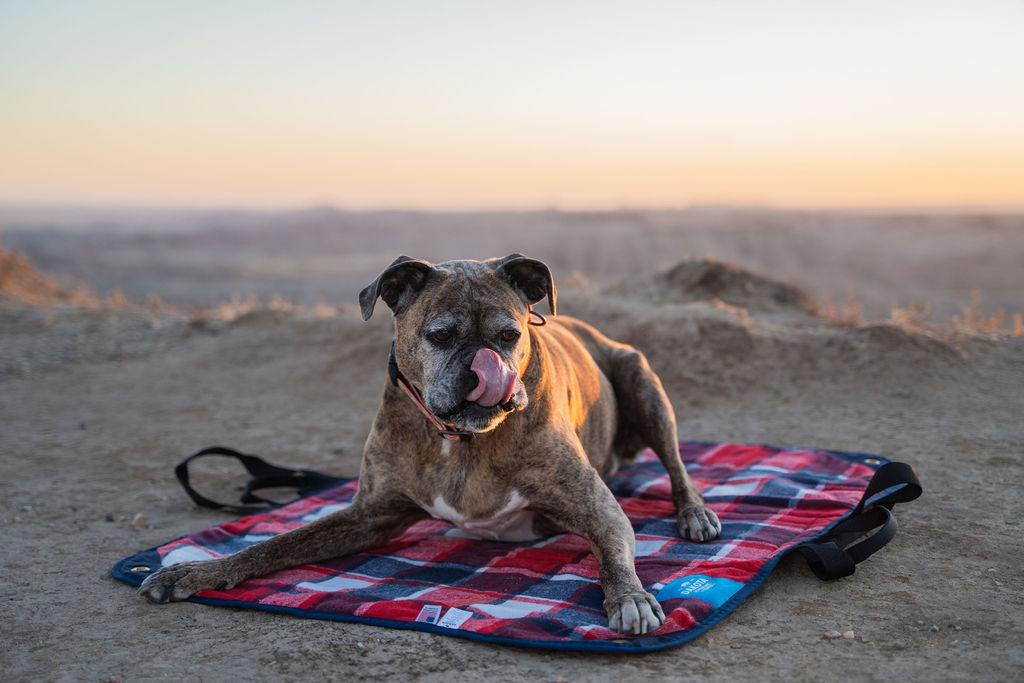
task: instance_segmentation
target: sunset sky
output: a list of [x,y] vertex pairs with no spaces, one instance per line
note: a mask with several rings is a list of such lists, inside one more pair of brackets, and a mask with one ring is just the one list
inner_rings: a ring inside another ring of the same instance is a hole
[[348,208],[604,208],[729,203],[804,207],[925,206],[1024,207],[1024,2],[863,1],[853,2],[443,2],[0,2],[0,201],[276,207],[329,203]]

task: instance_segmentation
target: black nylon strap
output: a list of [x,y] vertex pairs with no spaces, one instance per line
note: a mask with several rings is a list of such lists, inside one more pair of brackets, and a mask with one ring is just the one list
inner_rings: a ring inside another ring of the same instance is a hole
[[876,507],[854,516],[837,525],[830,540],[803,544],[797,548],[806,560],[816,575],[823,580],[831,580],[848,576],[853,574],[857,565],[883,547],[894,537],[898,527],[896,520],[886,507]]
[[[285,468],[273,465],[256,456],[243,453],[220,445],[203,449],[185,459],[174,468],[175,475],[191,499],[200,506],[217,509],[226,509],[248,514],[265,510],[281,503],[257,496],[254,491],[269,488],[295,488],[299,499],[312,492],[342,481],[344,479],[313,471]],[[216,502],[199,493],[191,486],[188,466],[193,460],[212,455],[232,457],[240,461],[253,478],[245,486],[241,495],[241,502],[249,504],[256,503],[259,505],[238,505]]]
[[[923,490],[919,480],[913,467],[905,463],[899,462],[890,462],[883,465],[878,469],[867,487],[857,508],[858,511],[875,506],[883,506],[891,510],[895,504],[909,502],[919,497]],[[875,500],[872,500],[875,496],[889,489],[894,489]]]
[[807,562],[811,569],[820,580],[832,580],[851,575],[855,572],[856,564],[850,555],[832,541],[816,543],[808,543],[798,546],[797,549]]
[[883,547],[895,536],[898,525],[891,512],[892,507],[897,503],[909,502],[919,497],[923,490],[915,471],[909,464],[897,462],[890,462],[880,467],[876,472],[851,516],[836,526],[826,539],[800,545],[796,548],[806,560],[814,573],[823,580],[832,580],[853,574],[857,565]]

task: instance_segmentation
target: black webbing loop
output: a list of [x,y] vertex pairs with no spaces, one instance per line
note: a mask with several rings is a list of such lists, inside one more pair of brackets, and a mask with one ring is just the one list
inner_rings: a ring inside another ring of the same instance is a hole
[[[294,488],[300,498],[312,492],[342,481],[344,479],[313,471],[284,468],[273,465],[256,456],[241,453],[233,449],[218,446],[203,449],[185,459],[175,467],[175,475],[191,499],[200,506],[218,509],[226,509],[248,514],[259,512],[282,503],[257,496],[254,491],[269,488]],[[251,505],[238,505],[216,502],[199,493],[191,486],[188,466],[194,459],[214,455],[232,457],[240,461],[253,478],[245,486],[241,495],[241,502]]]
[[[899,462],[890,462],[879,467],[866,489],[857,507],[857,511],[876,506],[882,506],[891,510],[894,504],[909,502],[919,497],[922,492],[922,487],[913,467],[905,463]],[[893,489],[876,499],[873,498],[888,489]]]
[[858,564],[883,547],[894,537],[898,527],[896,520],[886,507],[874,507],[866,512],[855,515],[836,526],[830,540],[803,544],[797,548],[806,560],[816,575],[823,580],[830,580],[852,575]]
[[823,580],[837,579],[853,574],[857,565],[883,547],[895,536],[898,526],[890,510],[897,503],[911,502],[922,494],[922,487],[913,468],[905,463],[890,462],[879,468],[866,488],[861,500],[848,518],[834,527],[826,539],[802,544],[796,548],[806,560],[815,574]]

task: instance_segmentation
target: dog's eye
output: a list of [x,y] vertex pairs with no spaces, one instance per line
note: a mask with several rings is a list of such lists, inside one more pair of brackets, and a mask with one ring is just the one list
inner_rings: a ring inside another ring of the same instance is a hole
[[520,334],[518,331],[510,329],[501,332],[501,339],[506,342],[514,342],[519,338]]
[[452,334],[449,330],[445,329],[441,329],[430,333],[430,336],[434,341],[443,343],[452,340]]

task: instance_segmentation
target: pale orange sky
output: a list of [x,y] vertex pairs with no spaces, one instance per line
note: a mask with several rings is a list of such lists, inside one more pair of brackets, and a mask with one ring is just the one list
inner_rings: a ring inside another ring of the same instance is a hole
[[683,206],[698,202],[812,206],[1024,206],[1024,2],[724,2],[516,3],[513,8],[479,3],[181,3],[81,2],[0,4],[0,201],[276,206],[331,203],[346,207],[481,208]]

